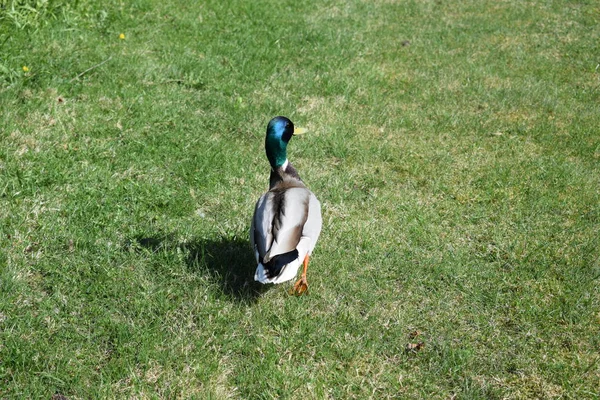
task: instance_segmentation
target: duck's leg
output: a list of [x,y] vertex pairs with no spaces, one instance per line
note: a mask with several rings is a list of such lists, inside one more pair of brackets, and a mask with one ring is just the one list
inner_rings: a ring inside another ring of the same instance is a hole
[[292,294],[301,295],[307,291],[308,287],[306,276],[309,260],[309,255],[306,255],[304,260],[303,263],[303,268],[302,272],[301,277],[295,284],[291,291]]

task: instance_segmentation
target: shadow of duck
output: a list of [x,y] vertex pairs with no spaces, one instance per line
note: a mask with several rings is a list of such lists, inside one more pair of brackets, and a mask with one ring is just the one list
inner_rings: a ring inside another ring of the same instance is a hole
[[127,242],[125,247],[130,249],[143,248],[154,252],[163,251],[172,252],[182,251],[186,254],[185,261],[189,272],[206,274],[217,283],[223,294],[232,299],[241,302],[255,302],[259,296],[267,290],[270,285],[266,286],[254,281],[254,273],[256,265],[250,246],[249,241],[235,237],[223,237],[216,239],[200,239],[179,243],[174,240],[174,235],[159,235],[155,236],[137,236]]

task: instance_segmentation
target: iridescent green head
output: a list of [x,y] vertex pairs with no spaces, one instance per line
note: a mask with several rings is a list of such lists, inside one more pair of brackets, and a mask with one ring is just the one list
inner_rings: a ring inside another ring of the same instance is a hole
[[287,145],[293,135],[301,134],[301,129],[294,130],[294,124],[286,117],[279,116],[274,118],[268,123],[265,142],[265,148],[267,157],[273,169],[277,169],[283,165],[287,159]]

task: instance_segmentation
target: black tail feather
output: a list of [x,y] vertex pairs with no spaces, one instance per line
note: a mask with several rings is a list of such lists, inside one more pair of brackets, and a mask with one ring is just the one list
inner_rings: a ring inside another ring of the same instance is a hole
[[299,255],[298,251],[296,249],[290,252],[274,256],[267,264],[263,264],[266,270],[266,274],[269,279],[271,279],[277,276],[281,273],[283,267],[289,263],[297,259]]

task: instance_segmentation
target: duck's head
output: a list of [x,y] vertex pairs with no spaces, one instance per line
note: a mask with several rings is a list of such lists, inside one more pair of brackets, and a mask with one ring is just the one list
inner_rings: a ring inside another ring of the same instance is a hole
[[287,145],[293,135],[298,135],[304,132],[304,130],[300,128],[295,129],[292,121],[285,117],[281,116],[277,116],[268,123],[265,142],[265,148],[267,157],[273,169],[277,169],[283,165],[287,159]]

